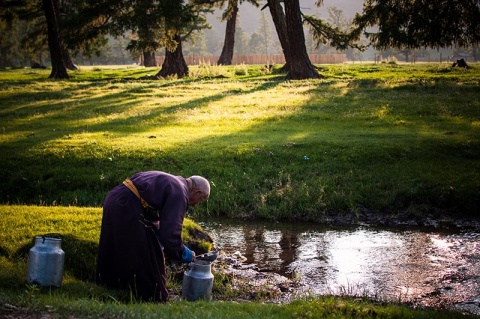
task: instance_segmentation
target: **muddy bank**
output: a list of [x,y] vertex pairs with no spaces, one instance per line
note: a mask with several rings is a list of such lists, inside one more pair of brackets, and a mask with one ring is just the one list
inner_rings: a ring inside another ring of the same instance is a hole
[[450,230],[453,229],[480,229],[480,218],[478,217],[455,214],[439,209],[430,209],[426,211],[420,207],[416,208],[411,208],[407,210],[398,210],[390,212],[380,213],[359,207],[355,213],[330,215],[325,218],[325,223],[332,225],[346,226],[351,225],[359,225],[379,227],[419,227]]
[[[214,288],[212,295],[213,301],[261,302],[266,303],[287,303],[293,300],[314,295],[315,287],[311,286],[304,278],[289,278],[261,268],[254,264],[245,263],[247,259],[238,252],[229,255],[220,252],[218,258],[212,264],[212,270],[216,281],[220,281],[224,289]],[[398,300],[390,300],[381,295],[371,296],[363,294],[338,294],[332,293],[327,295],[335,295],[366,299],[373,302],[399,302],[412,308],[417,308],[439,310],[444,309],[456,311],[463,314],[472,315],[480,315],[480,299],[468,298],[468,294],[464,293],[461,286],[469,285],[477,287],[478,272],[469,270],[465,268],[459,274],[445,273],[443,277],[436,278],[432,275],[424,280],[436,281],[435,287],[427,292],[410,298],[406,295]],[[469,245],[461,246],[465,254],[473,246]],[[172,295],[172,300],[181,300],[181,293]],[[463,276],[451,281],[448,276]]]
[[[211,263],[211,270],[215,277],[215,281],[212,293],[212,301],[219,301],[258,302],[281,303],[288,302],[297,297],[308,294],[310,291],[308,285],[297,280],[278,274],[267,269],[261,269],[257,265],[246,263],[246,259],[239,251],[228,255],[219,250],[217,259]],[[188,269],[188,265],[171,265],[171,270],[175,273],[175,277],[180,285],[183,278],[184,272]],[[170,300],[181,300],[181,291],[171,291]]]
[[294,298],[309,293],[308,285],[298,280],[286,277],[266,269],[259,268],[256,264],[250,264],[246,263],[246,258],[237,251],[230,255],[220,252],[218,257],[212,265],[213,271],[220,276],[226,278],[230,287],[236,296],[235,300],[274,302],[278,303],[291,301]]
[[[220,253],[219,257],[211,266],[216,276],[229,278],[230,289],[234,292],[235,298],[229,300],[244,302],[254,302],[285,303],[300,298],[314,295],[314,288],[305,279],[297,278],[292,279],[258,267],[254,264],[245,263],[247,259],[238,252],[228,255]],[[480,299],[472,298],[468,299],[468,295],[462,291],[462,286],[478,287],[478,270],[464,268],[456,274],[446,272],[442,278],[431,277],[426,280],[436,281],[435,288],[421,295],[403,300],[389,300],[382,296],[354,295],[343,295],[359,298],[366,298],[374,302],[400,302],[410,307],[440,310],[444,309],[457,311],[464,314],[480,315]],[[477,259],[474,252],[468,252],[472,245],[461,245],[462,254],[470,254],[473,258]],[[214,294],[213,300],[225,300],[223,296]],[[456,276],[461,278],[448,278]],[[459,263],[455,266],[462,267]]]

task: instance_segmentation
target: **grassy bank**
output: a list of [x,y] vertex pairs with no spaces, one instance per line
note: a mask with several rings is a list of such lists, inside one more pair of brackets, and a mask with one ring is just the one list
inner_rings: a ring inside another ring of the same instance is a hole
[[[338,296],[304,297],[287,304],[275,304],[266,302],[269,294],[258,294],[247,302],[241,296],[246,294],[244,287],[231,287],[226,277],[219,276],[214,269],[215,279],[211,302],[198,302],[192,303],[174,299],[167,304],[140,303],[130,299],[125,292],[109,290],[94,284],[93,279],[101,218],[101,208],[50,207],[3,205],[0,209],[0,318],[7,318],[154,318],[348,318],[472,318],[453,311],[412,309],[407,305],[372,301],[362,297]],[[65,270],[61,288],[37,287],[26,283],[28,251],[33,245],[33,237],[44,234],[55,234],[62,237],[62,248],[65,252]],[[168,286],[171,291],[178,293],[181,282],[175,279],[169,270]]]
[[[0,205],[0,266],[0,278],[1,286],[16,288],[23,288],[25,283],[26,265],[29,250],[34,244],[35,237],[45,235],[62,239],[62,248],[68,256],[65,262],[66,282],[78,280],[95,282],[95,269],[102,214],[101,208],[25,206],[11,205]],[[191,220],[187,218],[184,223],[182,238],[186,244],[200,254],[212,250],[212,243],[192,238],[191,234],[195,232],[199,226]]]
[[394,64],[321,66],[326,79],[285,82],[282,75],[270,74],[259,66],[221,67],[203,66],[192,70],[193,77],[179,80],[135,80],[155,71],[138,67],[122,68],[83,68],[73,73],[70,81],[47,81],[49,70],[0,70],[0,114],[2,121],[0,140],[0,202],[10,204],[100,206],[107,191],[135,172],[145,170],[163,170],[180,175],[202,174],[211,180],[213,188],[210,200],[196,210],[200,214],[317,221],[322,222],[337,219],[353,221],[365,218],[365,212],[374,212],[385,216],[411,218],[428,215],[449,215],[476,216],[480,205],[480,101],[479,66],[474,64],[471,69],[453,69],[447,64],[398,65]]
[[[94,284],[95,260],[101,220],[101,208],[50,207],[3,205],[0,209],[0,318],[35,318],[47,315],[51,318],[289,318],[343,318],[347,317],[364,318],[457,318],[461,315],[455,312],[409,309],[407,305],[402,305],[374,302],[361,298],[327,296],[316,298],[306,298],[282,305],[276,304],[265,304],[260,294],[250,302],[240,303],[235,301],[245,294],[244,287],[230,287],[226,278],[216,274],[211,303],[202,302],[190,303],[178,300],[162,305],[136,302],[123,292],[109,290]],[[62,248],[65,252],[65,270],[61,288],[44,288],[28,285],[26,281],[28,253],[33,244],[33,237],[46,234],[54,234],[62,237]],[[178,293],[181,282],[175,279],[169,270],[169,289]]]

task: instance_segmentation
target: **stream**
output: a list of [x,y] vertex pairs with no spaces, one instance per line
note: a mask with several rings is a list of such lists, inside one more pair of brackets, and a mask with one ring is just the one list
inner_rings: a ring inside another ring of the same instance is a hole
[[437,230],[411,229],[385,229],[366,227],[337,228],[310,224],[223,220],[210,220],[198,222],[214,237],[214,247],[228,254],[238,252],[244,256],[247,264],[254,264],[262,272],[274,272],[289,278],[296,278],[309,287],[309,294],[333,294],[371,297],[380,300],[407,302],[415,306],[442,308],[453,308],[469,313],[480,314],[480,232],[467,230],[446,232]]

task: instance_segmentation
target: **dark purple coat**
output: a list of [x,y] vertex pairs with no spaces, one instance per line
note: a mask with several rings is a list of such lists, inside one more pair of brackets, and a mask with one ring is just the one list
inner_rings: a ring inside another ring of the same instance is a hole
[[[181,260],[184,247],[181,237],[183,220],[188,206],[188,185],[185,178],[158,171],[148,171],[135,174],[130,178],[138,190],[143,199],[159,213],[158,217],[152,218],[146,215],[139,200],[134,193],[122,184],[111,190],[105,199],[103,206],[103,215],[97,261],[97,282],[112,288],[128,288],[136,298],[146,301],[168,301],[168,293],[165,286],[166,282],[165,273],[165,261],[161,245],[163,245],[165,254],[174,260]],[[158,231],[155,225],[155,220],[161,223]]]

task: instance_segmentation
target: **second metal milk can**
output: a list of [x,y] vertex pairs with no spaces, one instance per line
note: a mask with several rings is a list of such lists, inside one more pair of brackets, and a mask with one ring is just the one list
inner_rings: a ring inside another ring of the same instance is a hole
[[205,254],[206,258],[202,261],[202,256],[198,256],[196,260],[191,263],[188,270],[184,272],[182,288],[182,297],[189,301],[204,300],[210,301],[212,298],[211,294],[213,286],[214,277],[211,271],[211,261],[216,258],[216,253],[209,255]]
[[52,286],[61,287],[64,268],[64,262],[65,254],[61,247],[61,239],[42,236],[37,236],[35,239],[35,245],[29,250],[28,269],[28,274],[27,279],[28,283],[43,286]]

